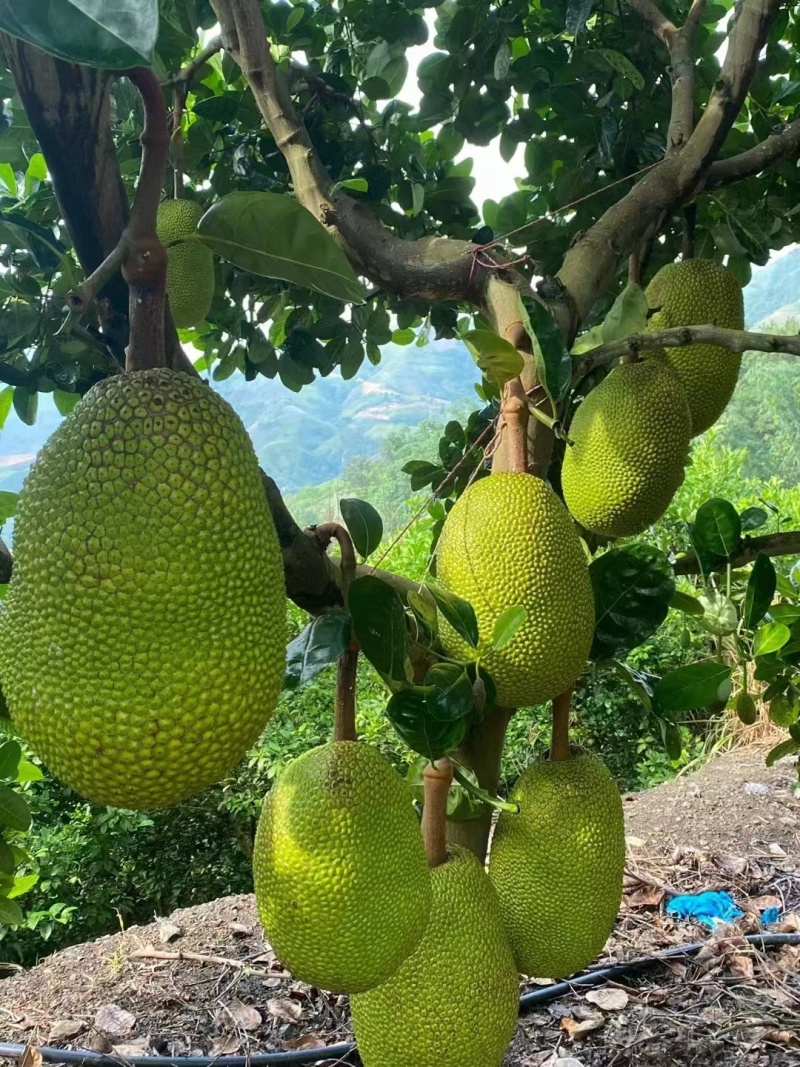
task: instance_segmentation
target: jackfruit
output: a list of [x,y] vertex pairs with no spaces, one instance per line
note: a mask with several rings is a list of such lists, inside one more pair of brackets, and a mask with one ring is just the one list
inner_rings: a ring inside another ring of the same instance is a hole
[[[648,329],[656,330],[682,326],[711,324],[721,327],[740,330],[744,327],[743,291],[732,273],[720,264],[709,259],[691,259],[663,266],[651,281],[646,291],[649,307],[656,309],[648,323]],[[742,355],[716,345],[691,345],[648,353],[649,358],[656,358],[673,367],[684,384],[691,414],[693,436],[702,433],[716,422],[732,397],[738,378]]]
[[[447,516],[437,548],[437,576],[443,585],[475,608],[481,640],[481,662],[497,685],[497,705],[511,707],[531,706],[552,698],[567,689],[580,674],[586,662],[594,631],[594,602],[585,553],[566,509],[546,481],[524,473],[504,472],[477,481],[461,496]],[[515,604],[527,608],[527,618],[508,645],[496,652],[490,649],[493,627],[501,612]],[[439,635],[448,655],[461,659],[474,658],[474,650],[442,619]]]
[[200,791],[229,773],[258,737],[275,706],[282,682],[285,654],[285,597],[281,555],[252,444],[233,408],[199,379],[162,368],[114,376],[94,386],[42,448],[20,492],[14,537],[15,565],[0,628],[0,673],[14,723],[54,774],[93,802],[140,809],[165,807]]
[[748,725],[754,725],[758,718],[758,709],[754,698],[748,693],[744,691],[740,691],[737,695],[735,702],[735,710],[738,717],[743,724]]
[[581,753],[566,761],[541,761],[523,772],[511,793],[511,800],[519,805],[519,814],[501,812],[491,849],[488,874],[497,891],[516,964],[525,975],[559,980],[585,968],[601,952],[613,927],[621,900],[625,852],[623,813],[620,794],[603,763],[593,754]]
[[499,1067],[516,1028],[519,991],[518,976],[503,925],[497,897],[478,859],[466,849],[450,844],[448,861],[432,870],[433,907],[428,927],[417,949],[385,984],[351,998],[351,1012],[357,1045],[364,1067]]
[[378,750],[362,742],[336,741],[308,751],[287,765],[266,798],[258,826],[253,857],[256,899],[262,925],[278,957],[297,979],[334,992],[360,992],[386,980],[416,947],[424,933],[431,910],[431,883],[419,824],[408,787]]
[[180,199],[163,201],[158,210],[157,235],[167,249],[167,292],[170,310],[176,327],[182,329],[193,327],[205,319],[210,309],[215,288],[213,251],[200,240],[185,240],[196,232],[197,225],[204,212],[203,207],[195,201]]
[[684,478],[691,437],[691,421],[684,389],[677,375],[668,367],[654,361],[618,365],[581,403],[572,421],[562,467],[562,488],[566,504],[575,519],[585,528],[608,537],[622,537],[639,534],[663,515]]

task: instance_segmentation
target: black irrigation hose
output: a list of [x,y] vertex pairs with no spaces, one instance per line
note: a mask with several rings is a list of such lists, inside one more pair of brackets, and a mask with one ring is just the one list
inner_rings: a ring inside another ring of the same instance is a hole
[[[81,1065],[90,1064],[94,1067],[270,1067],[277,1065],[311,1064],[326,1060],[347,1061],[356,1049],[355,1043],[349,1042],[304,1050],[211,1057],[205,1056],[117,1056],[96,1052],[36,1046],[45,1062]],[[647,969],[657,963],[675,958],[695,956],[709,942],[699,942],[684,946],[679,946],[650,957],[640,957],[627,962],[585,972],[570,980],[539,988],[520,996],[520,1011],[556,1000],[580,988],[593,986]],[[769,933],[746,935],[744,942],[762,949],[783,945],[800,945],[800,933]],[[0,1042],[0,1057],[19,1058],[28,1046]]]

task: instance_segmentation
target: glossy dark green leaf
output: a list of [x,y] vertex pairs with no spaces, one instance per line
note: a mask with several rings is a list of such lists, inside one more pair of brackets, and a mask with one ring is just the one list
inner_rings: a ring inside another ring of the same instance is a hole
[[375,508],[367,502],[353,498],[346,498],[339,501],[340,512],[349,532],[356,550],[364,560],[379,547],[383,534],[383,523],[381,517]]
[[473,648],[477,648],[479,641],[478,625],[474,610],[471,605],[440,585],[432,583],[427,583],[426,587],[433,597],[440,612],[453,629]]
[[122,69],[151,64],[159,27],[158,0],[115,0],[111,3],[98,0],[0,0],[0,29],[62,59],[87,66],[111,69]]
[[771,767],[780,759],[800,753],[800,743],[791,737],[772,748],[767,755],[765,762],[767,767]]
[[673,761],[677,761],[681,757],[683,746],[679,727],[676,724],[664,719],[658,720],[664,748],[669,758]]
[[203,241],[222,258],[256,274],[285,280],[346,301],[362,303],[365,293],[344,254],[320,222],[296,200],[276,193],[255,191],[235,191],[219,199],[200,220],[198,231]]
[[0,925],[17,925],[23,922],[24,918],[21,908],[14,900],[10,900],[6,897],[0,895]]
[[496,652],[505,647],[512,641],[518,630],[527,620],[528,612],[524,606],[512,605],[503,611],[498,617],[493,628],[492,639],[492,647]]
[[472,682],[463,666],[449,663],[439,663],[430,668],[424,679],[424,687],[433,690],[426,696],[429,715],[437,721],[449,722],[465,718],[473,713],[474,707]]
[[705,610],[701,602],[695,597],[677,590],[676,589],[670,600],[669,607],[690,616],[697,617],[702,616]]
[[19,765],[22,755],[22,750],[20,744],[14,740],[8,740],[0,745],[0,779],[13,779],[16,777]]
[[566,32],[576,37],[582,31],[591,12],[593,4],[593,0],[568,0],[565,25]]
[[759,553],[754,562],[748,581],[745,597],[743,615],[744,624],[746,628],[753,629],[763,618],[769,609],[776,590],[777,579],[774,566],[769,558],[763,553]]
[[781,728],[786,728],[798,721],[798,706],[794,699],[787,694],[778,694],[772,698],[769,704],[769,716],[771,721],[777,726]]
[[336,662],[350,642],[352,631],[351,619],[348,613],[342,610],[331,610],[316,617],[287,645],[287,659],[284,683],[285,688],[294,689],[306,683],[326,667]]
[[554,404],[560,402],[568,391],[572,373],[572,359],[566,347],[562,333],[549,311],[537,301],[520,299],[520,316],[527,331],[533,342],[533,353],[538,379]]
[[0,826],[5,826],[12,830],[25,831],[30,827],[31,817],[27,802],[22,794],[9,786],[0,784]]
[[765,624],[756,632],[753,642],[753,656],[767,655],[779,651],[790,640],[791,632],[788,626],[781,622],[770,622]]
[[405,612],[398,593],[382,580],[372,575],[366,575],[356,579],[350,586],[348,600],[354,633],[363,653],[379,673],[388,679],[398,682],[407,680],[408,641]]
[[21,421],[30,426],[34,425],[36,420],[38,409],[38,392],[30,389],[24,386],[16,386],[13,395],[13,405],[15,410]]
[[706,660],[677,668],[663,677],[656,686],[653,694],[655,705],[664,712],[687,712],[720,701],[727,702],[731,691],[731,677],[732,669],[729,665],[710,660]]
[[439,721],[432,718],[429,713],[426,696],[414,690],[405,690],[394,694],[387,704],[386,713],[394,728],[402,740],[414,751],[430,760],[435,760],[448,753],[458,746],[464,736],[466,728],[465,720]]
[[476,329],[463,334],[463,341],[486,378],[502,389],[506,383],[519,376],[524,366],[524,361],[522,356],[513,345],[492,331],[484,329]]
[[593,660],[609,659],[625,654],[648,638],[665,620],[675,588],[673,571],[666,557],[655,549],[644,544],[635,544],[625,548],[614,549],[594,559],[589,568],[595,600],[595,632],[590,655]]
[[16,861],[12,847],[0,836],[0,872],[11,876],[16,868]]
[[761,528],[768,522],[769,516],[766,510],[753,505],[741,512],[740,516],[742,532],[747,532]]
[[721,498],[712,498],[701,505],[696,514],[692,529],[692,539],[701,550],[715,556],[730,557],[740,542],[742,530],[742,523],[739,514],[730,502]]

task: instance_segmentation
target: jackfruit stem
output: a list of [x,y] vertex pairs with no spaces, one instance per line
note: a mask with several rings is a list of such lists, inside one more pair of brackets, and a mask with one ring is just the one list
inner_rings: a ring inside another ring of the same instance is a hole
[[[333,741],[357,741],[356,720],[356,691],[359,644],[353,639],[339,658],[337,669],[337,682],[334,711]],[[334,538],[339,544],[341,555],[341,584],[344,607],[348,608],[349,587],[356,573],[356,556],[352,539],[346,528],[339,523],[331,522],[314,528],[314,536],[326,549]]]
[[141,136],[142,152],[139,179],[129,223],[122,239],[127,242],[128,254],[121,269],[130,291],[130,339],[126,355],[126,370],[133,371],[166,366],[164,325],[167,261],[166,252],[156,234],[156,221],[169,150],[169,134],[166,111],[160,85],[153,71],[148,68],[135,68],[126,75],[138,90],[143,103],[145,119]]
[[569,721],[573,688],[571,687],[553,700],[553,712],[551,742],[549,757],[551,761],[563,761],[571,758],[569,734]]
[[449,790],[453,780],[453,766],[449,758],[445,756],[427,766],[423,774],[424,784],[424,801],[422,821],[422,832],[429,868],[433,869],[447,862],[447,803]]
[[[506,384],[501,416],[501,430],[507,437],[506,461],[504,471],[528,473],[527,437],[528,403],[520,377]],[[494,472],[499,473],[500,469],[495,461],[492,468]]]

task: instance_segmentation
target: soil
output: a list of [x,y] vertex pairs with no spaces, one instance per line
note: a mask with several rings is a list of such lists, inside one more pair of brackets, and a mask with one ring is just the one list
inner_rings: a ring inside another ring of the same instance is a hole
[[[766,769],[763,749],[747,748],[725,754],[696,772],[625,800],[629,853],[625,896],[618,924],[599,965],[627,960],[698,941],[705,943],[699,956],[656,963],[636,977],[563,998],[522,1014],[517,1034],[502,1067],[790,1067],[800,1066],[800,945],[759,951],[742,943],[741,934],[761,930],[759,912],[770,905],[781,908],[781,920],[769,930],[800,931],[800,802],[789,790],[798,773],[791,759]],[[259,929],[252,896],[238,896],[175,912],[169,918],[58,952],[30,970],[0,981],[0,1041],[115,1052],[123,1063],[129,1056],[250,1053],[333,1045],[351,1039],[347,999],[304,986],[285,974]],[[666,917],[664,905],[672,893],[728,889],[745,912],[741,919],[716,931]],[[324,1067],[344,1062],[332,1052]],[[525,983],[525,991],[543,983]]]

